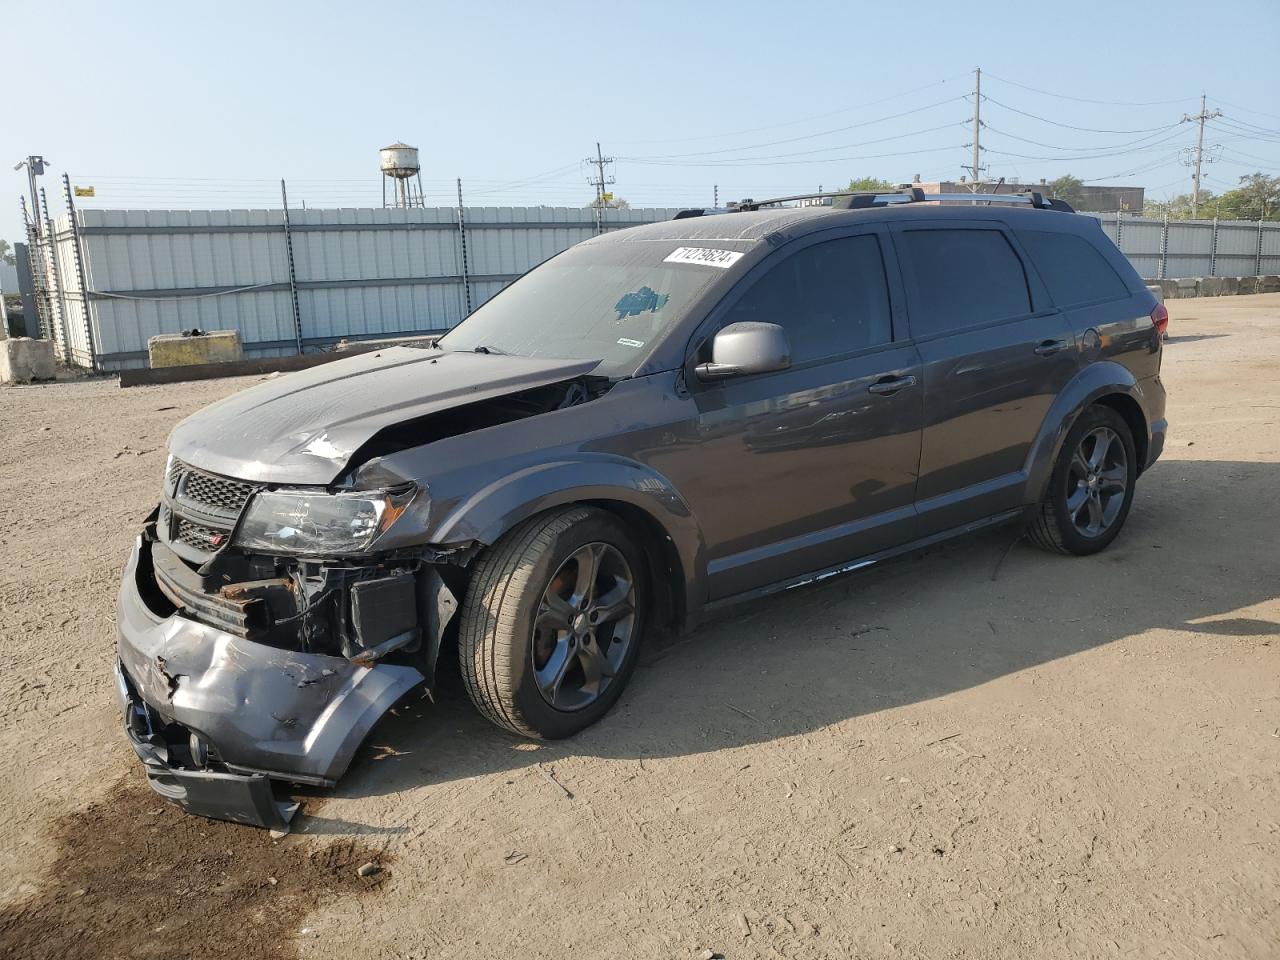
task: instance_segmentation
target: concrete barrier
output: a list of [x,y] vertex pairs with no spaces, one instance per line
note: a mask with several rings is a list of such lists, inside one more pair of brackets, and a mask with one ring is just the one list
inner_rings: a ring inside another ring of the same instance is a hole
[[0,340],[0,383],[24,383],[39,380],[51,380],[55,378],[54,344],[50,341],[23,337]]
[[148,341],[149,364],[152,368],[234,362],[244,359],[239,330],[221,330],[192,334],[163,334],[150,337]]
[[1239,277],[1197,277],[1162,279],[1145,279],[1144,284],[1155,294],[1163,300],[1216,296],[1245,295],[1280,292],[1280,276],[1274,275]]

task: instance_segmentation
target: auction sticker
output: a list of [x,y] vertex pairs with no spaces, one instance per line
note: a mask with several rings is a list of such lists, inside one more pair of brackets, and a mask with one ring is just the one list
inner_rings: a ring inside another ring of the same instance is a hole
[[664,262],[697,264],[726,269],[732,266],[744,255],[740,252],[720,249],[695,247],[680,247],[664,258]]

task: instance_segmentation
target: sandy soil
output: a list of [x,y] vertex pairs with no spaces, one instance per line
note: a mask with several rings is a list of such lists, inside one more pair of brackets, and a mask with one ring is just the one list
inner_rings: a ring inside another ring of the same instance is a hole
[[[166,432],[183,415],[253,380],[121,390],[110,380],[0,389],[0,956],[605,957],[923,957],[1277,957],[1280,942],[1280,295],[1175,302],[1165,367],[1173,429],[1165,458],[1141,481],[1127,531],[1103,556],[1075,561],[1036,552],[1002,530],[863,574],[753,604],[646,660],[617,711],[576,740],[546,747],[518,742],[480,720],[458,693],[412,702],[380,727],[337,792],[310,798],[298,833],[274,843],[263,832],[185,818],[151,797],[118,728],[109,685],[116,580],[134,530],[157,496]],[[353,873],[367,859],[385,868],[366,882]]]

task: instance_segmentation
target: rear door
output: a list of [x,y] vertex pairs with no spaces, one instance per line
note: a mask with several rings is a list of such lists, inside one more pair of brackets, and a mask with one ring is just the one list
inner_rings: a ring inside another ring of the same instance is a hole
[[690,386],[696,417],[688,426],[692,443],[664,457],[660,468],[687,497],[703,531],[707,552],[710,598],[717,599],[827,568],[912,538],[914,527],[913,497],[919,456],[922,407],[921,372],[916,349],[895,339],[893,304],[902,307],[901,287],[886,255],[887,232],[868,228],[832,232],[795,242],[750,272],[713,314],[703,336],[737,321],[766,321],[784,326],[791,344],[792,366],[784,371]]
[[1052,402],[1078,369],[1078,353],[1070,326],[1049,301],[1039,277],[1027,269],[1013,236],[999,222],[951,220],[895,226],[892,230],[907,292],[909,324],[923,363],[924,409],[920,472],[915,499],[924,536],[1021,506],[1029,451]]

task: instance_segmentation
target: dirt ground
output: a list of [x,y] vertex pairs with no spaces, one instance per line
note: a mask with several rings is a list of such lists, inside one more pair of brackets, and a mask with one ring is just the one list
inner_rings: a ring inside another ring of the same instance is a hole
[[[65,957],[696,958],[709,949],[728,957],[1266,958],[1280,950],[1280,295],[1171,302],[1172,326],[1165,362],[1172,428],[1164,459],[1141,481],[1126,533],[1102,556],[1073,560],[1039,553],[1002,530],[850,577],[751,604],[646,660],[615,712],[576,740],[535,747],[482,722],[459,693],[412,701],[378,728],[338,790],[309,797],[297,832],[277,842],[261,831],[187,818],[152,797],[119,729],[110,686],[117,577],[136,528],[157,497],[167,432],[179,418],[253,379],[122,390],[111,380],[0,389],[0,957]],[[354,875],[364,861],[383,868],[370,879]]]

